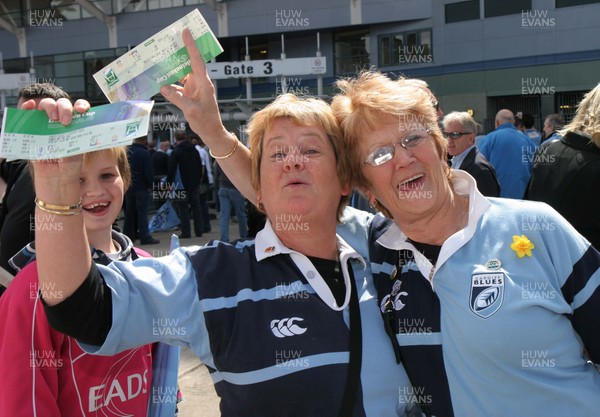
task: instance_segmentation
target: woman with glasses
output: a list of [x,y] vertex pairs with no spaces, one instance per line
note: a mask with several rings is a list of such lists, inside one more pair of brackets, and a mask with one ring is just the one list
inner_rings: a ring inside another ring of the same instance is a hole
[[451,112],[445,116],[442,122],[443,128],[442,134],[447,141],[448,145],[448,155],[451,156],[450,162],[452,169],[460,169],[469,173],[476,181],[478,190],[485,196],[490,197],[498,197],[500,194],[500,186],[498,182],[494,168],[487,160],[477,149],[475,145],[475,138],[477,130],[477,125],[474,119],[466,112]]
[[414,388],[422,390],[432,400],[422,405],[423,410],[435,416],[561,416],[566,415],[595,416],[600,406],[600,376],[592,362],[600,362],[600,254],[564,219],[547,205],[506,199],[486,199],[478,190],[472,177],[461,170],[450,170],[446,162],[446,142],[436,122],[436,115],[428,95],[404,80],[394,81],[379,73],[366,72],[354,79],[337,82],[342,93],[334,98],[332,106],[348,141],[355,172],[355,182],[368,198],[387,218],[378,214],[371,222],[369,235],[370,257],[381,310],[398,357],[404,364]]

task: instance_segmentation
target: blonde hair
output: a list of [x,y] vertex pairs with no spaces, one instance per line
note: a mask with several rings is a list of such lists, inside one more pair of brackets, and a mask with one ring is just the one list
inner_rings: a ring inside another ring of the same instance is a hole
[[578,106],[577,112],[571,122],[563,127],[558,133],[563,136],[568,132],[574,132],[581,131],[589,136],[596,146],[600,147],[600,83],[597,86],[584,95],[584,97]]
[[84,154],[83,159],[83,165],[88,166],[94,163],[99,156],[103,154],[107,154],[116,161],[118,169],[124,185],[124,193],[128,189],[131,184],[132,179],[130,167],[127,155],[127,148],[122,146],[95,151]]
[[339,123],[350,151],[350,157],[354,170],[354,185],[359,187],[368,188],[370,184],[362,172],[363,157],[361,153],[361,142],[368,132],[376,130],[382,118],[386,116],[392,116],[398,118],[399,126],[408,124],[413,120],[427,129],[434,139],[435,146],[441,162],[445,164],[447,176],[451,173],[446,161],[447,149],[447,143],[444,139],[438,126],[436,110],[432,104],[432,94],[427,88],[425,81],[400,78],[394,81],[387,76],[377,71],[362,71],[356,78],[338,80],[336,86],[342,91],[333,98],[331,107],[335,116]]
[[[271,104],[254,114],[248,123],[247,130],[252,157],[252,185],[257,192],[260,188],[260,167],[262,156],[262,146],[265,133],[276,119],[287,119],[300,126],[317,126],[322,128],[327,135],[332,145],[336,159],[336,170],[341,184],[350,184],[352,180],[352,172],[347,155],[349,153],[338,124],[328,104],[320,99],[310,98],[300,98],[292,94],[283,94],[275,99]],[[344,208],[348,201],[348,196],[341,196],[337,214],[339,220]]]

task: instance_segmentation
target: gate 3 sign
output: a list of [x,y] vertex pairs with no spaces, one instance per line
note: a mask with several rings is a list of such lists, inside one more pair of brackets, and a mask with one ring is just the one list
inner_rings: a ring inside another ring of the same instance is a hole
[[248,61],[207,63],[206,66],[211,79],[243,78],[264,77],[287,75],[326,74],[326,57],[308,57],[306,58],[298,58]]

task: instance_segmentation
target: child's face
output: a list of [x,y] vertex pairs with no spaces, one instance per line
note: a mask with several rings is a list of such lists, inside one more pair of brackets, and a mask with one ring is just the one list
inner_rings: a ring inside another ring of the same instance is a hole
[[113,158],[109,152],[100,152],[93,162],[84,164],[81,175],[80,185],[85,226],[88,232],[100,232],[104,231],[109,232],[122,207],[124,192],[124,184],[118,168],[117,161]]

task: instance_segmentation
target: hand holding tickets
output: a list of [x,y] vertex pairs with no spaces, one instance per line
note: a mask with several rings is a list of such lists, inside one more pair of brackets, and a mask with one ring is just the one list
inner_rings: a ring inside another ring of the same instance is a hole
[[[66,105],[39,107],[44,111],[5,109],[2,132],[0,136],[0,156],[9,159],[45,160],[76,155],[95,150],[130,144],[133,139],[147,134],[150,114],[154,102],[133,100],[146,100],[158,93],[161,86],[176,82],[191,72],[197,64],[191,62],[182,38],[182,32],[186,32],[192,45],[186,44],[188,51],[193,44],[196,54],[199,48],[203,54],[193,58],[207,61],[224,51],[200,13],[196,9],[125,54],[94,75],[96,81],[112,104],[97,107],[78,113],[66,115]],[[57,112],[59,108],[63,113],[59,123]]]
[[161,86],[167,84],[171,84],[181,79],[192,70],[189,57],[182,41],[182,33],[185,28],[190,31],[197,46],[202,52],[202,58],[207,62],[224,51],[199,11],[196,9],[166,28],[162,30],[113,62],[95,74],[94,78],[110,102],[129,100],[146,100],[158,93]]
[[129,101],[94,107],[83,113],[74,113],[71,125],[65,126],[57,121],[49,120],[48,115],[43,111],[7,108],[4,114],[2,132],[0,136],[0,156],[9,159],[45,160],[77,155],[92,151],[130,144],[133,139],[147,134],[153,102],[149,101]]

